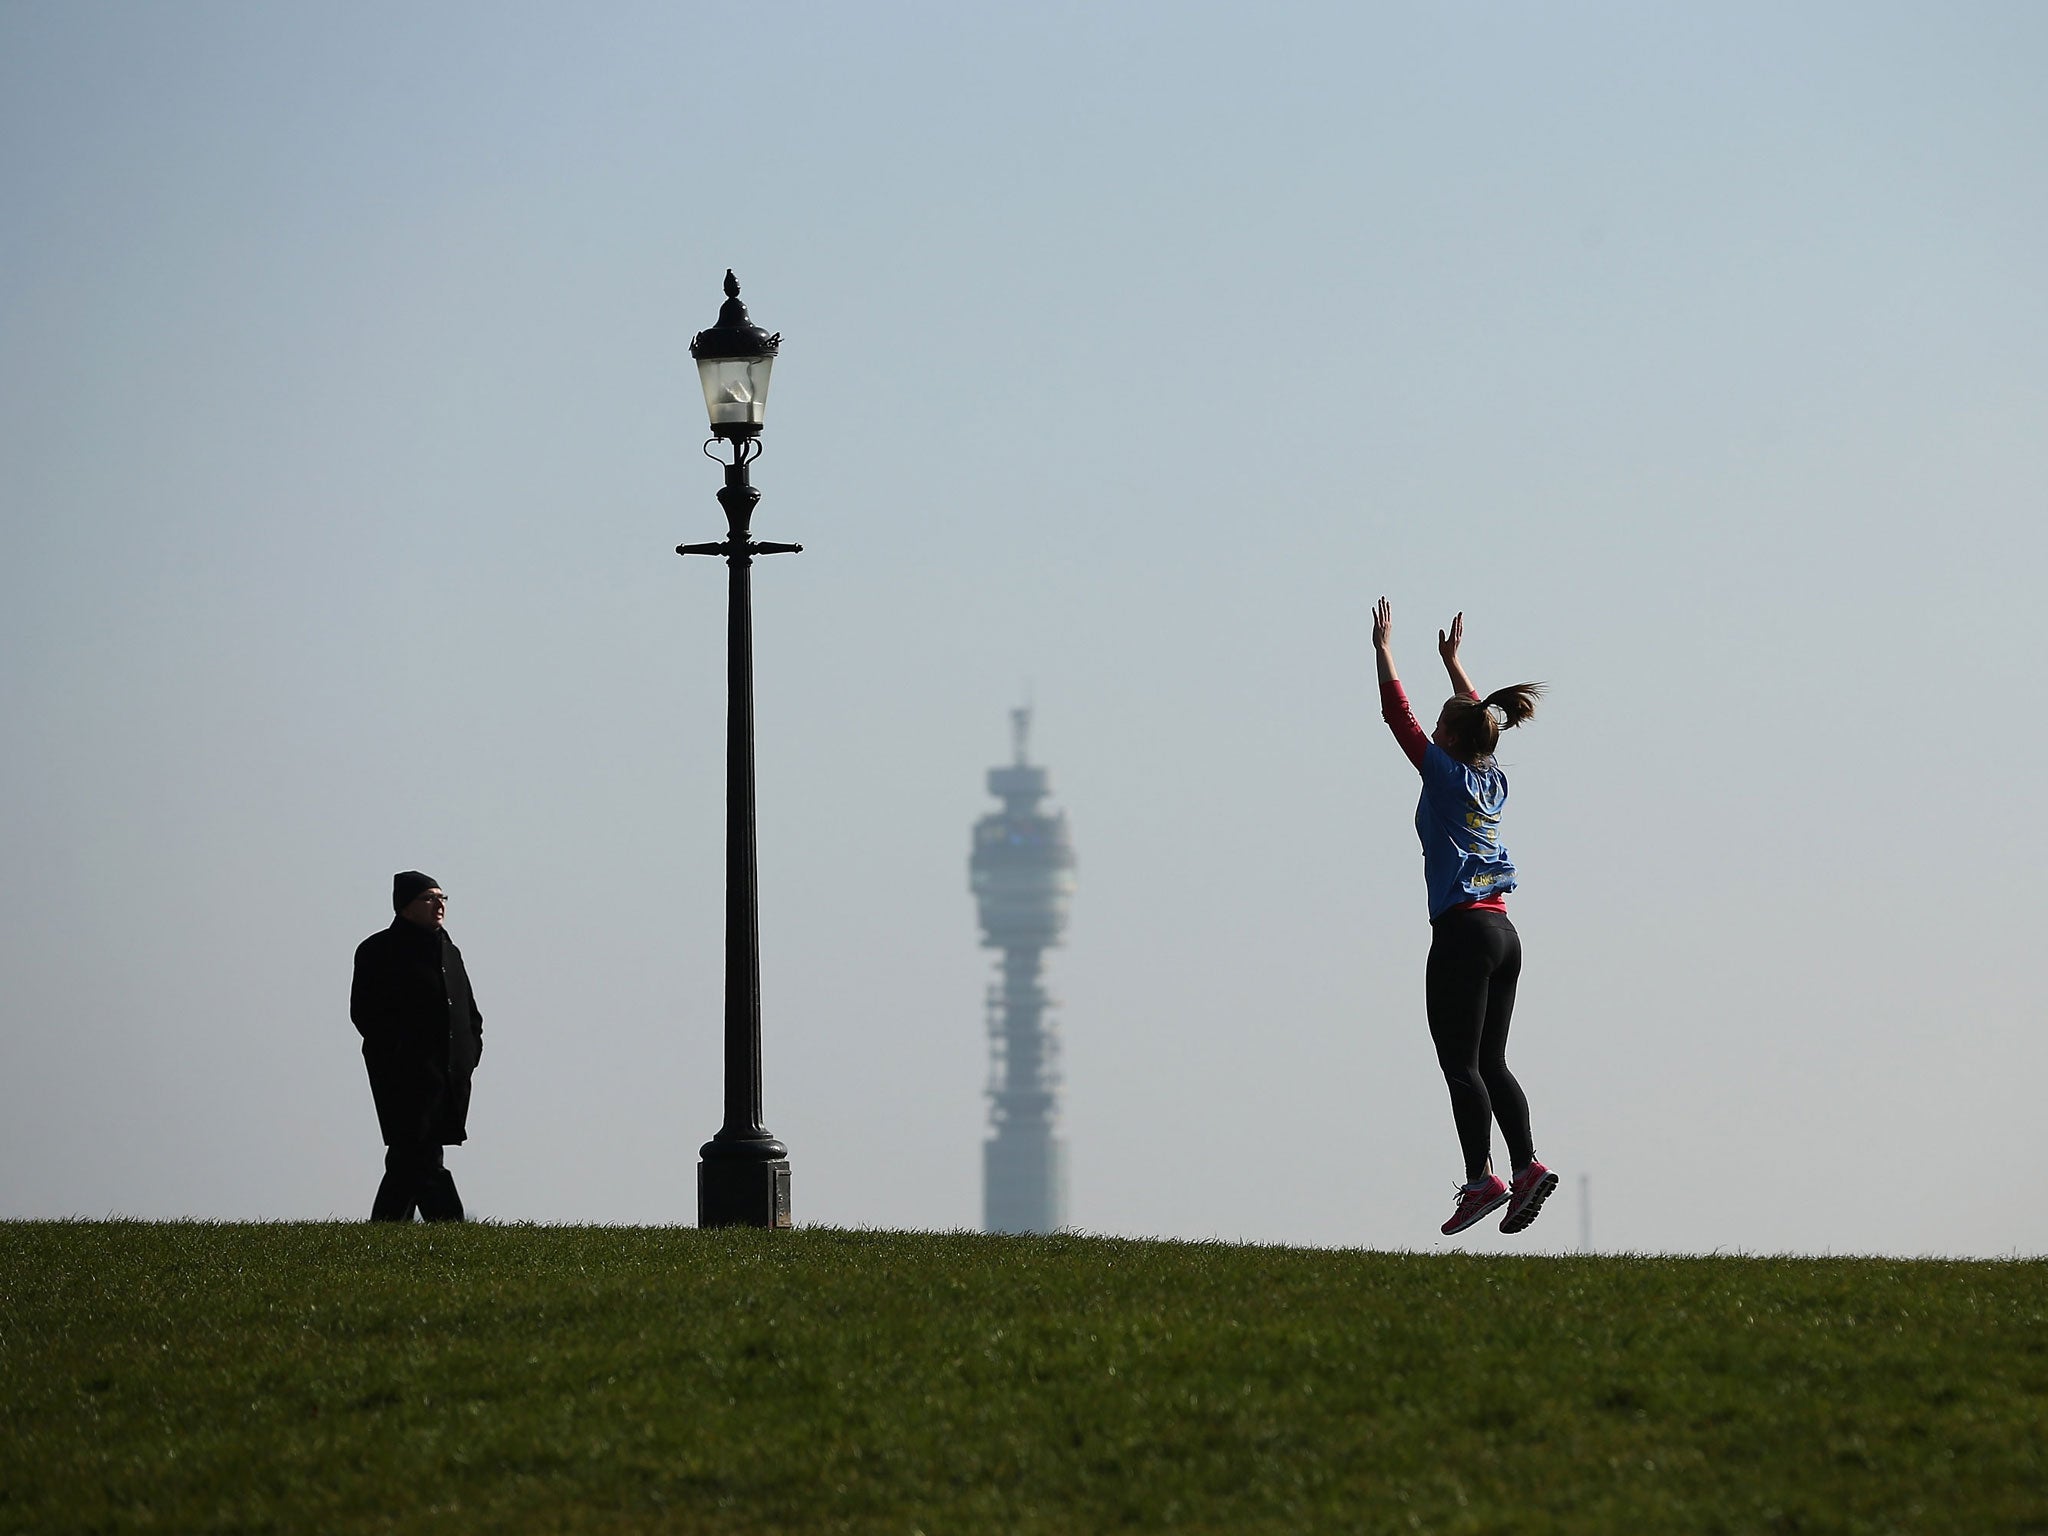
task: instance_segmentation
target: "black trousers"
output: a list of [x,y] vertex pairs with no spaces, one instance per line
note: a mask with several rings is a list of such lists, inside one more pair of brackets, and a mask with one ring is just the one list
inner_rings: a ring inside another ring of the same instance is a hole
[[461,1221],[464,1216],[460,1195],[444,1163],[443,1148],[437,1143],[388,1147],[385,1161],[386,1171],[373,1203],[371,1221],[411,1222],[416,1209],[427,1221]]
[[1505,1052],[1522,960],[1520,937],[1505,913],[1466,910],[1447,913],[1435,920],[1426,976],[1427,1019],[1448,1089],[1469,1183],[1483,1177],[1490,1161],[1491,1123],[1497,1119],[1515,1168],[1534,1158],[1526,1097],[1506,1063]]

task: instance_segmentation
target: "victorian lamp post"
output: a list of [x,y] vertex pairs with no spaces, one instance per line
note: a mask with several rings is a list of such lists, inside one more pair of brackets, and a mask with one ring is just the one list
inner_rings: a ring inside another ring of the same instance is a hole
[[800,545],[754,541],[749,521],[760,494],[750,484],[749,465],[758,455],[770,372],[782,338],[751,324],[730,270],[724,282],[725,301],[714,326],[697,334],[692,342],[712,429],[703,451],[724,466],[724,484],[717,496],[729,526],[724,541],[680,545],[678,554],[723,556],[729,565],[728,666],[728,782],[723,1127],[699,1150],[699,1226],[790,1227],[788,1150],[762,1124],[762,1092],[755,794],[753,739],[750,566],[755,556],[800,551]]

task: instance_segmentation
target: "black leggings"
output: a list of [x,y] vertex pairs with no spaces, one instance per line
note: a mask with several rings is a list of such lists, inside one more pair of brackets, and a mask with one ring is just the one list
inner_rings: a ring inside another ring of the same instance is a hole
[[1485,1176],[1490,1159],[1491,1121],[1497,1119],[1516,1169],[1534,1158],[1524,1093],[1506,1064],[1505,1051],[1522,959],[1519,935],[1504,913],[1467,910],[1449,912],[1435,920],[1426,976],[1427,1011],[1431,1034],[1449,1090],[1469,1183]]

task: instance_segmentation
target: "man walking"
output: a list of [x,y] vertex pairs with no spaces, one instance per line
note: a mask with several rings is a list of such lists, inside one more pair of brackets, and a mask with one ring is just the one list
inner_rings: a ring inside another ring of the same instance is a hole
[[372,1221],[410,1222],[416,1209],[428,1221],[464,1219],[461,1200],[443,1159],[443,1146],[464,1143],[472,1073],[482,1051],[482,1022],[460,952],[444,930],[447,898],[430,875],[406,870],[394,876],[392,925],[368,937],[356,950],[349,1013],[358,1030],[387,1154],[386,1171],[372,1207]]

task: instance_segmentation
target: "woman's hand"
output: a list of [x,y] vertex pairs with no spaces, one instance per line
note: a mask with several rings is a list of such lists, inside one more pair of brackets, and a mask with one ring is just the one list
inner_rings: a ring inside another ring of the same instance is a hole
[[1377,679],[1382,684],[1398,680],[1390,650],[1391,606],[1383,595],[1377,602],[1373,611],[1373,639]]
[[1461,611],[1454,618],[1447,632],[1440,629],[1438,639],[1439,652],[1456,693],[1462,696],[1477,697],[1477,693],[1460,660],[1459,651],[1463,634],[1463,616]]
[[1461,611],[1454,618],[1448,631],[1440,630],[1438,637],[1439,653],[1448,669],[1456,664],[1463,633],[1463,616]]

